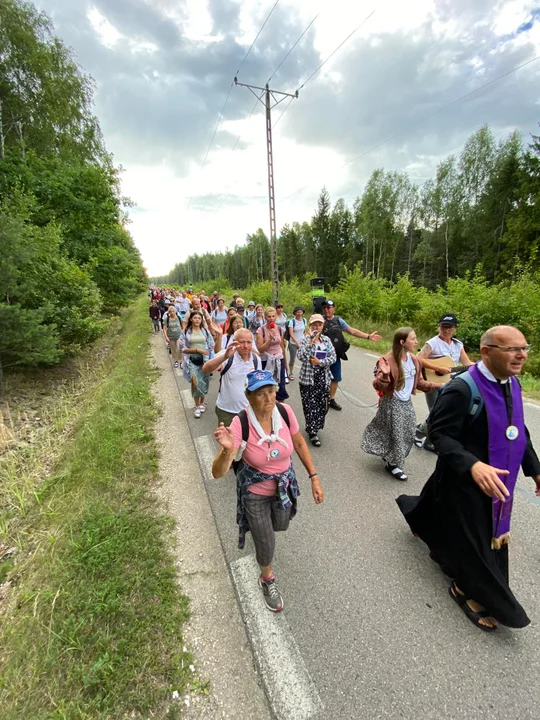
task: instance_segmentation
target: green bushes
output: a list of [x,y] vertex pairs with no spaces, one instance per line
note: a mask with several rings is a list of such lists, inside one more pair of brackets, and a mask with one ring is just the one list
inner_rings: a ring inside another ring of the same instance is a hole
[[115,312],[124,307],[143,289],[146,279],[139,253],[125,227],[125,207],[131,203],[121,195],[119,175],[104,147],[98,122],[92,111],[92,81],[76,64],[69,49],[54,35],[51,21],[33,6],[21,0],[3,0],[0,45],[6,70],[2,78],[2,117],[4,129],[19,123],[19,133],[6,131],[0,148],[0,393],[2,388],[2,368],[14,365],[55,364],[61,358],[95,340],[106,324],[101,313]]
[[[326,289],[326,295],[336,303],[337,313],[344,316],[351,325],[364,329],[368,327],[387,328],[387,340],[391,339],[393,329],[403,325],[413,325],[422,341],[435,334],[438,320],[443,313],[453,312],[459,319],[459,336],[470,351],[478,350],[482,333],[489,327],[500,324],[509,324],[520,328],[533,346],[527,365],[528,372],[540,376],[540,274],[523,273],[516,281],[496,284],[489,282],[482,276],[480,268],[462,278],[450,279],[445,288],[439,287],[434,291],[414,285],[407,276],[402,276],[394,283],[364,273],[358,264],[353,271],[347,271],[336,287]],[[280,298],[289,314],[296,304],[302,304],[309,313],[312,307],[308,277],[301,281],[283,282],[280,287]],[[271,283],[267,281],[252,285],[241,292],[246,298],[267,304],[271,298]]]

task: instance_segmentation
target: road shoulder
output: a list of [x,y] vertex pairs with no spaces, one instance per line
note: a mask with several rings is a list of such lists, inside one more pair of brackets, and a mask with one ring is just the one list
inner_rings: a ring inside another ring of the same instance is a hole
[[185,699],[183,717],[226,718],[264,720],[271,717],[265,695],[262,689],[221,546],[183,407],[162,337],[157,335],[152,342],[153,357],[160,374],[153,390],[162,413],[157,435],[160,453],[160,470],[161,483],[157,491],[166,508],[167,513],[175,519],[176,563],[178,578],[183,590],[191,599],[191,617],[185,627],[184,638],[196,657],[197,673],[202,680],[210,682],[210,694],[196,693]]

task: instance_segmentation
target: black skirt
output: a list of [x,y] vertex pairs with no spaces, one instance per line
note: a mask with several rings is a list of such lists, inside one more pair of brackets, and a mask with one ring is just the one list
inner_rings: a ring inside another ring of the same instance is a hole
[[479,489],[470,476],[465,478],[441,469],[440,465],[427,482],[419,496],[400,495],[396,501],[413,533],[422,539],[430,549],[432,558],[438,562],[447,574],[454,578],[458,587],[470,598],[484,606],[494,618],[504,625],[515,628],[525,627],[531,621],[509,587],[509,567],[508,544],[497,550],[491,549],[492,529],[492,500]]

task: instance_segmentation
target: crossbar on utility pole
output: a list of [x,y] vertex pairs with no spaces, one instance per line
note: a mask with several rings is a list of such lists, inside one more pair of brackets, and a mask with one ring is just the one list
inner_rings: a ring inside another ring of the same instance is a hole
[[272,292],[274,304],[279,301],[279,277],[276,222],[274,168],[272,133],[271,110],[283,101],[286,97],[298,98],[298,90],[293,94],[270,89],[268,83],[264,88],[257,86],[241,83],[240,84],[235,76],[234,81],[235,85],[245,87],[266,107],[266,134],[268,177],[269,211],[270,219],[270,238],[271,258]]

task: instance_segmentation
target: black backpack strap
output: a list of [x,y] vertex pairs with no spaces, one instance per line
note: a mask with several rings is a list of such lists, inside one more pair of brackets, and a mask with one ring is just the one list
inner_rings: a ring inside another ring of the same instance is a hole
[[256,370],[258,369],[259,361],[258,356],[253,353],[252,356],[253,361],[254,365],[254,370]]
[[279,412],[282,418],[285,422],[288,428],[290,429],[290,421],[289,417],[288,412],[283,404],[279,402],[276,402],[276,405]]
[[242,441],[247,443],[249,436],[249,426],[247,414],[246,410],[242,410],[238,415],[241,424],[242,434]]
[[227,361],[221,371],[220,376],[218,391],[219,392],[220,392],[222,383],[222,379],[223,377],[228,371],[233,363],[234,355],[227,360]]

